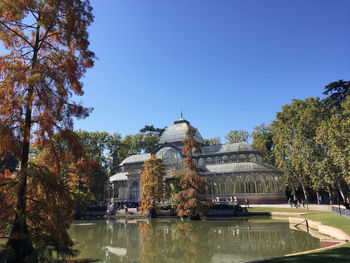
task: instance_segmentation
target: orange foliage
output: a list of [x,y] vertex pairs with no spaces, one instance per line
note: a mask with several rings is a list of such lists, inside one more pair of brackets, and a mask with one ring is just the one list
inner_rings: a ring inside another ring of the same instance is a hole
[[141,196],[141,205],[140,207],[141,211],[149,211],[156,208],[157,204],[157,201],[163,197],[163,177],[165,174],[165,172],[162,159],[157,159],[154,154],[150,159],[144,162],[143,167],[143,171],[141,175],[141,183],[142,187]]
[[181,179],[180,184],[182,190],[178,193],[177,198],[178,201],[177,210],[178,215],[182,217],[183,216],[198,217],[202,212],[204,207],[203,205],[204,199],[203,201],[202,194],[204,193],[205,181],[204,177],[199,175],[200,169],[198,169],[195,163],[192,158],[192,153],[198,153],[202,150],[200,148],[194,139],[194,135],[196,131],[192,126],[188,125],[188,129],[186,133],[186,138],[182,141],[184,142],[183,153],[186,157],[184,161],[188,169],[186,175]]
[[[50,256],[53,250],[57,250],[59,254],[70,254],[71,242],[67,233],[68,224],[66,220],[71,213],[71,196],[68,190],[64,176],[67,163],[77,162],[83,157],[83,152],[73,132],[73,118],[85,118],[91,110],[71,101],[72,94],[83,95],[81,79],[88,68],[93,67],[94,53],[89,50],[89,45],[87,28],[93,20],[92,10],[89,1],[77,0],[1,0],[0,5],[0,40],[9,53],[0,56],[0,155],[7,153],[16,158],[20,165],[10,182],[3,175],[0,180],[7,187],[0,190],[1,200],[11,200],[12,216],[0,218],[0,226],[7,223],[11,226],[8,246],[15,252],[9,262],[21,262],[25,258],[35,262],[40,255]],[[35,164],[30,163],[29,152],[30,142],[35,142],[43,151],[43,157],[34,160]],[[65,148],[55,140],[56,133],[67,143]],[[40,248],[41,254],[34,253],[34,247]],[[39,259],[43,261],[49,261],[49,259]],[[8,223],[3,221],[9,219]]]

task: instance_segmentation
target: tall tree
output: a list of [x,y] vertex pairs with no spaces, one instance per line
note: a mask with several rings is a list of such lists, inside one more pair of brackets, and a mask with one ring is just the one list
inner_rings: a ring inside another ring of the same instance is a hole
[[178,203],[177,208],[177,212],[180,217],[189,216],[191,220],[199,220],[204,208],[202,195],[204,194],[205,188],[205,178],[199,175],[200,169],[196,165],[191,154],[200,153],[201,149],[194,139],[194,136],[196,132],[195,128],[188,124],[187,132],[186,133],[186,137],[183,141],[184,145],[182,152],[185,157],[184,162],[188,169],[186,175],[181,178],[180,182],[181,190],[177,196]]
[[316,165],[319,160],[320,149],[316,142],[316,132],[319,124],[325,116],[324,108],[318,98],[308,98],[304,100],[293,100],[291,104],[282,107],[282,111],[277,113],[276,119],[272,124],[274,148],[273,151],[276,158],[276,164],[279,169],[289,176],[287,182],[293,182],[297,181],[301,186],[304,194],[304,198],[308,199],[307,187],[311,185],[311,180],[318,176]]
[[231,143],[245,142],[248,141],[249,137],[250,137],[248,132],[244,130],[232,130],[225,136],[226,142]]
[[163,197],[164,191],[164,187],[163,178],[165,174],[165,170],[163,164],[163,160],[159,159],[153,154],[152,157],[143,163],[142,168],[143,166],[143,171],[141,175],[141,183],[142,187],[141,196],[141,204],[140,209],[143,211],[148,211],[151,217],[156,217],[156,213],[157,203]]
[[330,118],[322,122],[317,131],[317,142],[325,149],[328,160],[326,168],[329,172],[328,176],[336,183],[336,187],[341,194],[343,199],[347,198],[342,188],[342,183],[345,179],[350,184],[350,150],[348,146],[350,139],[350,98],[347,98],[341,105],[344,110],[340,114],[337,109],[333,109],[332,114]]
[[[0,134],[5,134],[0,141],[0,149],[12,150],[18,158],[20,165],[19,171],[15,175],[14,216],[10,218],[11,222],[10,236],[7,245],[8,250],[14,252],[8,255],[7,262],[35,262],[38,257],[34,248],[37,243],[40,248],[45,248],[46,239],[35,236],[41,230],[34,228],[36,221],[31,213],[38,210],[29,210],[34,201],[29,201],[27,197],[33,182],[44,191],[38,191],[48,197],[41,200],[50,201],[48,208],[53,207],[54,202],[60,203],[65,197],[66,191],[55,192],[51,187],[60,186],[60,180],[56,174],[44,167],[40,168],[29,163],[29,149],[32,139],[43,148],[48,147],[55,152],[55,146],[51,139],[56,133],[68,140],[68,144],[73,153],[79,155],[78,139],[72,134],[72,117],[82,118],[88,116],[89,110],[70,100],[72,94],[83,95],[83,86],[80,80],[88,68],[93,66],[94,54],[88,49],[89,45],[87,28],[93,20],[92,11],[89,1],[75,0],[40,0],[22,1],[2,0],[0,4],[0,38],[5,48],[9,51],[8,55],[0,56]],[[61,234],[66,238],[59,244],[60,248],[70,245],[65,231]],[[50,184],[46,184],[42,181],[45,177],[53,180]],[[51,235],[53,242],[59,241],[59,235]],[[13,138],[11,146],[8,140],[2,140],[9,137]],[[67,214],[60,209],[54,212]],[[50,226],[54,229],[49,233],[54,233],[55,225]],[[46,216],[48,224],[51,217]]]
[[122,137],[121,136],[119,133],[114,133],[114,134],[110,136],[110,139],[107,145],[108,153],[108,158],[110,159],[109,168],[109,172],[111,176],[117,172],[118,172],[120,163],[123,161],[122,157],[119,150],[121,146]]
[[274,165],[274,156],[272,151],[273,149],[273,135],[271,130],[269,126],[265,126],[264,122],[261,125],[254,127],[254,131],[252,132],[251,136],[253,139],[252,145],[261,153],[263,162],[268,163]]

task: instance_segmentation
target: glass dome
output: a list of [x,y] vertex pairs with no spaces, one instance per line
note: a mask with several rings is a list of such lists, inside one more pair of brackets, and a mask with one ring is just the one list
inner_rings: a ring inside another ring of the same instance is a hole
[[[168,142],[168,143],[181,142],[182,144],[182,140],[186,138],[186,134],[189,122],[186,120],[182,118],[178,119],[180,120],[175,121],[173,125],[169,126],[163,133],[160,139],[160,144],[161,144]],[[194,136],[195,141],[203,145],[204,145],[204,141],[198,130],[197,130]]]
[[178,166],[183,164],[183,160],[181,154],[175,149],[171,147],[163,147],[165,148],[161,148],[156,154],[156,157],[163,160],[165,166]]

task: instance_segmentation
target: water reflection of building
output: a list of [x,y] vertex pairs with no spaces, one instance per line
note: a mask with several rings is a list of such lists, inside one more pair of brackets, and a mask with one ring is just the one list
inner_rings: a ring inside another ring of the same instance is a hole
[[[237,143],[229,143],[220,145],[206,146],[202,137],[198,131],[195,133],[195,140],[201,147],[202,153],[194,155],[193,157],[198,166],[205,170],[202,174],[206,179],[206,197],[209,199],[214,197],[218,197],[224,199],[235,196],[241,201],[248,198],[250,202],[278,202],[286,200],[283,178],[282,174],[273,166],[262,162],[260,153],[249,144],[245,142]],[[142,164],[154,154],[163,160],[166,168],[168,178],[178,174],[184,173],[184,168],[182,151],[183,145],[182,141],[185,137],[189,122],[182,117],[165,130],[161,137],[157,150],[154,152],[135,155],[130,156],[123,161],[120,166],[120,172],[110,177],[107,192],[108,197],[123,201],[138,201],[140,197],[140,177],[142,170]]]
[[165,262],[169,263],[176,262],[200,262],[204,263],[215,262],[244,262],[282,255],[320,247],[320,240],[311,236],[305,232],[290,230],[288,222],[253,222],[237,220],[231,221],[203,221],[199,222],[162,219],[156,220],[128,220],[96,221],[94,225],[73,225],[70,230],[72,237],[78,240],[78,248],[81,252],[81,258],[88,258],[106,262]]

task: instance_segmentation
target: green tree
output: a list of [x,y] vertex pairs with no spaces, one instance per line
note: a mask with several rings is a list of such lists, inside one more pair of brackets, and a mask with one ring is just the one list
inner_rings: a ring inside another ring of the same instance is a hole
[[144,144],[144,151],[150,153],[154,152],[157,148],[157,144],[159,143],[159,136],[158,134],[146,133],[143,138]]
[[331,108],[335,107],[339,110],[341,107],[342,101],[343,103],[350,94],[350,81],[346,81],[340,80],[331,83],[326,86],[324,91],[323,94],[328,96],[323,100],[326,105]]
[[[14,174],[13,185],[13,213],[6,219],[11,222],[10,234],[6,247],[8,252],[6,262],[12,262],[37,261],[39,255],[50,256],[52,251],[56,249],[60,254],[70,253],[69,247],[72,243],[66,230],[68,226],[67,221],[59,222],[51,221],[54,217],[60,219],[70,213],[69,194],[63,185],[58,173],[43,166],[39,167],[29,162],[29,148],[32,141],[44,148],[50,145],[50,149],[55,150],[52,138],[56,133],[69,140],[72,153],[80,154],[78,145],[72,132],[72,117],[85,118],[90,111],[70,100],[72,94],[83,95],[83,86],[80,80],[88,68],[93,66],[94,54],[88,49],[89,45],[87,28],[93,20],[92,11],[89,1],[69,0],[48,1],[44,0],[18,1],[4,0],[0,2],[0,38],[4,47],[9,51],[6,55],[0,56],[0,73],[1,77],[0,90],[0,132],[2,136],[0,142],[0,154],[6,152],[17,157],[20,164],[18,172]],[[39,213],[41,205],[46,202],[46,215]],[[38,202],[28,200],[30,196]],[[13,139],[10,145],[8,140]]]
[[205,145],[209,146],[216,145],[220,145],[221,143],[221,138],[219,137],[213,137],[215,138],[208,139],[204,139],[204,141]]
[[[311,186],[313,179],[316,187],[316,182],[319,178],[316,167],[317,163],[320,158],[320,147],[316,142],[316,133],[318,125],[325,116],[325,109],[318,98],[308,98],[304,100],[293,100],[291,104],[282,107],[282,112],[277,112],[276,119],[272,124],[273,138],[274,147],[273,152],[276,157],[276,166],[288,176],[286,182],[292,183],[291,188],[295,187],[294,181],[300,184],[304,194],[304,198],[308,199],[307,187]],[[321,186],[320,182],[317,182],[317,185]],[[320,189],[314,189],[317,191]]]
[[350,166],[350,150],[348,146],[350,138],[350,99],[348,98],[341,104],[344,110],[341,114],[335,109],[333,109],[331,117],[321,123],[317,133],[317,141],[326,151],[327,157],[329,160],[326,164],[325,168],[329,173],[328,175],[330,180],[336,183],[336,187],[340,192],[344,200],[346,197],[342,187],[342,183],[345,179],[350,184],[350,176],[349,172]]
[[225,136],[226,142],[230,143],[247,142],[249,138],[250,137],[248,132],[243,130],[232,130]]
[[141,196],[141,204],[140,209],[143,211],[148,211],[151,217],[156,217],[156,213],[157,203],[163,196],[164,192],[164,187],[163,178],[165,174],[165,170],[163,164],[163,160],[159,159],[153,154],[152,157],[143,163],[142,168],[143,166],[143,171],[141,175],[141,183],[142,187]]
[[189,125],[186,133],[186,137],[183,141],[184,145],[182,152],[185,157],[184,162],[188,169],[185,176],[181,178],[180,182],[181,190],[177,195],[178,204],[177,205],[177,212],[180,217],[189,216],[191,220],[199,220],[204,208],[202,195],[204,194],[205,188],[205,178],[199,175],[200,169],[196,165],[192,158],[192,154],[202,152],[199,146],[194,139],[194,136],[197,130],[190,125]]
[[152,125],[145,125],[140,131],[140,133],[151,133],[153,136],[153,134],[157,134],[159,138],[165,130],[166,126],[165,128],[156,128]]
[[120,163],[123,161],[123,157],[122,157],[120,152],[122,137],[119,133],[115,133],[112,135],[110,135],[110,138],[107,144],[108,153],[109,165],[109,171],[110,175],[112,175],[118,172]]
[[[102,200],[103,196],[104,189],[104,185],[110,174],[110,170],[113,161],[110,157],[110,149],[109,149],[112,145],[113,136],[110,135],[106,132],[91,132],[79,130],[76,132],[87,156],[99,165],[94,169],[86,174],[88,181],[91,186],[90,188],[94,198],[94,200]],[[113,135],[117,137],[119,135]]]
[[252,132],[251,136],[253,139],[253,143],[252,143],[255,149],[256,149],[261,153],[263,162],[274,165],[275,160],[273,153],[273,134],[269,126],[265,126],[264,122],[261,125],[254,127],[254,131]]

